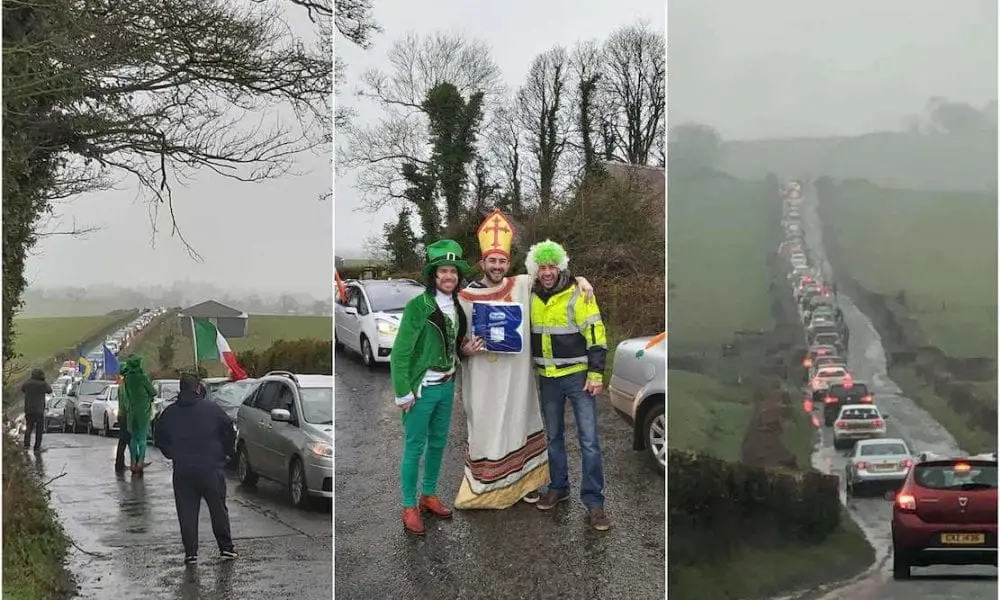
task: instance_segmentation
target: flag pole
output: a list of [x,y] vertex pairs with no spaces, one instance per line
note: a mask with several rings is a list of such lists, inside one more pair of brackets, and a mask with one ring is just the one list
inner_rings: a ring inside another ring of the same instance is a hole
[[196,376],[199,374],[199,367],[197,347],[197,342],[195,325],[195,321],[193,316],[190,318],[191,332],[193,347],[194,364]]

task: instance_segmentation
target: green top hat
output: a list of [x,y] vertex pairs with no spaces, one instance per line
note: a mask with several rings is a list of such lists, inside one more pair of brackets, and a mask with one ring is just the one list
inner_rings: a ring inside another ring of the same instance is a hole
[[452,266],[456,268],[461,276],[465,276],[468,272],[470,268],[466,261],[462,259],[463,254],[461,246],[455,240],[444,239],[435,242],[426,247],[426,252],[427,264],[422,268],[421,272],[424,277],[429,277],[432,271],[438,267],[443,266]]

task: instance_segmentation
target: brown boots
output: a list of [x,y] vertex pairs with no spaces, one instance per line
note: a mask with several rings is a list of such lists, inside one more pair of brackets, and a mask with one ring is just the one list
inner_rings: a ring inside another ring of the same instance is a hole
[[452,510],[447,507],[435,496],[421,496],[419,502],[418,507],[408,507],[403,509],[402,518],[404,529],[407,533],[414,535],[425,535],[426,528],[423,522],[421,512],[427,512],[437,517],[446,519],[452,517]]

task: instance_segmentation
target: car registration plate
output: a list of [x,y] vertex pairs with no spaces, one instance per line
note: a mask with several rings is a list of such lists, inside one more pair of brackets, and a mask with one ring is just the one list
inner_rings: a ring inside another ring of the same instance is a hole
[[874,470],[879,471],[892,471],[896,469],[896,464],[880,464],[874,466]]
[[985,543],[985,534],[979,533],[941,533],[941,543],[944,545],[980,545]]

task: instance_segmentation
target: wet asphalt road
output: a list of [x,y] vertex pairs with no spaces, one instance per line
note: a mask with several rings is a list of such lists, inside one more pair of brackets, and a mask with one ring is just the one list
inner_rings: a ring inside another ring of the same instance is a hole
[[[665,512],[664,479],[649,468],[644,457],[630,448],[630,429],[601,398],[600,427],[606,482],[606,506],[613,528],[603,534],[589,529],[578,495],[580,460],[571,410],[567,418],[566,437],[573,499],[546,513],[522,503],[504,511],[458,512],[451,521],[427,520],[428,532],[422,539],[405,535],[401,526],[398,476],[402,432],[398,409],[394,408],[387,367],[368,372],[354,354],[338,352],[336,359],[335,477],[336,597],[340,599],[447,600],[456,599],[582,599],[605,598],[662,599],[665,593]],[[439,494],[450,506],[461,482],[466,434],[464,411],[457,399],[439,485]]]
[[[842,489],[842,497],[852,517],[860,526],[876,550],[876,566],[870,573],[853,583],[822,596],[824,600],[844,599],[861,600],[962,600],[976,598],[996,598],[998,593],[997,569],[989,566],[948,566],[914,567],[912,581],[896,581],[892,579],[891,501],[881,498],[846,499]],[[903,395],[900,389],[887,375],[887,361],[879,335],[870,321],[845,294],[839,294],[838,301],[850,332],[849,368],[857,380],[867,382],[872,389],[879,409],[888,414],[887,436],[905,439],[914,453],[925,451],[946,455],[956,455],[962,453],[953,437],[925,411]],[[822,428],[813,459],[813,465],[822,471],[844,477],[846,460],[842,452],[832,449],[832,429]],[[802,213],[807,242],[816,260],[828,279],[831,272],[823,251],[822,236],[814,203],[807,202]]]
[[73,544],[68,564],[78,583],[78,598],[220,600],[262,598],[330,599],[333,566],[330,505],[307,513],[290,507],[281,488],[262,480],[257,490],[244,490],[230,476],[228,500],[232,532],[239,558],[231,562],[220,562],[206,507],[202,506],[200,524],[200,565],[185,568],[172,491],[170,463],[151,446],[147,458],[153,462],[142,479],[133,479],[129,473],[117,478],[112,470],[117,439],[80,434],[49,433],[43,439],[46,452],[34,459],[52,493],[51,504]]

